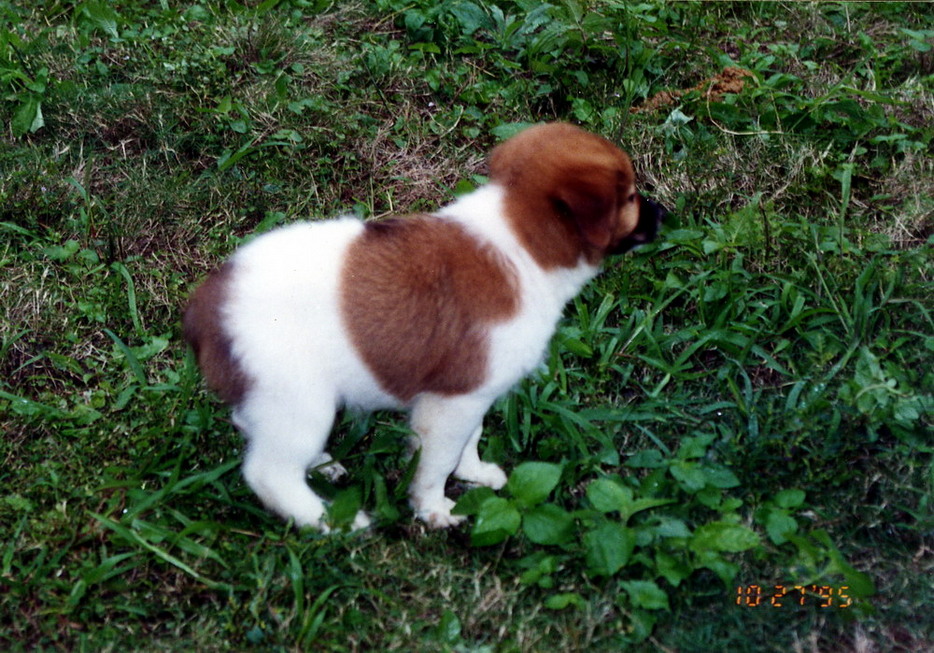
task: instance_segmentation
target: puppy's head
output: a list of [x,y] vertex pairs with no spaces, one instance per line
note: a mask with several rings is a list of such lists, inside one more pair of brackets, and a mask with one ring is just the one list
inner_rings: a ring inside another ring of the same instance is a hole
[[653,240],[666,213],[663,207],[642,197],[637,190],[632,165],[627,154],[605,139],[568,124],[552,123],[529,128],[495,148],[490,158],[490,179],[505,189],[506,212],[514,231],[539,264],[547,269],[576,266],[582,258],[593,265],[610,254],[617,254]]

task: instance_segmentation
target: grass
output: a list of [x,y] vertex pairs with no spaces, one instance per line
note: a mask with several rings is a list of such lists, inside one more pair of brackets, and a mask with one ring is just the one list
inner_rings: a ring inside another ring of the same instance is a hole
[[[932,282],[934,21],[921,5],[906,3],[533,3],[272,1],[260,3],[0,3],[0,306],[0,461],[0,641],[6,650],[243,649],[522,651],[544,650],[920,650],[934,646],[932,574]],[[404,505],[408,469],[398,415],[344,416],[335,435],[334,451],[352,471],[338,487],[311,479],[333,502],[335,521],[363,504],[381,523],[369,536],[300,534],[264,512],[238,476],[240,442],[223,407],[207,393],[179,338],[179,312],[191,287],[248,236],[286,222],[352,211],[366,217],[434,208],[483,180],[483,154],[521,122],[571,120],[618,141],[632,153],[645,190],[678,215],[661,240],[608,268],[568,309],[544,370],[497,403],[487,418],[486,456],[515,470],[504,492],[462,494],[469,527],[426,533]],[[749,71],[729,94],[708,94],[704,83],[730,66]],[[776,584],[793,589],[773,607]],[[769,592],[758,606],[755,585]]]

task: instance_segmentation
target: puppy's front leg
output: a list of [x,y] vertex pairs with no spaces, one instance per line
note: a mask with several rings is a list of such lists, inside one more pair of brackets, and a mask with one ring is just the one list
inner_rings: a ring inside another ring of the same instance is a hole
[[478,450],[478,446],[482,431],[482,426],[478,426],[472,435],[461,456],[460,462],[454,472],[454,476],[464,481],[477,485],[489,487],[495,490],[501,489],[507,482],[507,476],[498,465],[480,460]]
[[433,528],[443,528],[459,524],[464,518],[450,514],[455,503],[444,495],[445,481],[460,465],[465,449],[473,447],[472,459],[476,457],[474,438],[479,439],[480,425],[490,402],[471,396],[446,397],[426,393],[417,399],[412,409],[411,425],[420,441],[420,456],[417,470],[409,490],[411,504],[417,517]]

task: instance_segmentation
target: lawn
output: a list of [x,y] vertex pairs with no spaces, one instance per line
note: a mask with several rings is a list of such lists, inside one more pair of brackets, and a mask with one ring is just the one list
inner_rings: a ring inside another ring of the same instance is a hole
[[[465,0],[110,2],[0,2],[0,455],[0,647],[5,650],[802,651],[914,651],[934,648],[934,364],[931,249],[934,242],[934,11],[916,3],[480,2]],[[368,534],[299,532],[263,511],[239,475],[241,443],[225,407],[207,392],[180,336],[180,313],[191,288],[247,238],[293,220],[431,210],[484,182],[486,152],[527,123],[568,120],[620,143],[632,156],[644,193],[671,208],[674,218],[657,242],[607,264],[602,275],[569,306],[543,367],[488,413],[482,453],[513,473],[502,492],[451,487],[468,522],[457,530],[427,531],[408,509],[404,418],[390,413],[341,416],[330,447],[351,473],[335,485],[314,473],[309,481],[332,501],[331,519],[338,527],[363,506],[378,524]]]

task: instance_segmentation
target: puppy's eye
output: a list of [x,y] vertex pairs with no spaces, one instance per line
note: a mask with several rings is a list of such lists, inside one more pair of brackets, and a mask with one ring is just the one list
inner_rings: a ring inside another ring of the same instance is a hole
[[637,198],[637,193],[631,193],[627,198],[627,202],[635,202]]

